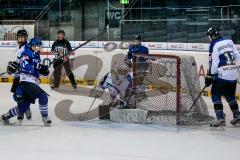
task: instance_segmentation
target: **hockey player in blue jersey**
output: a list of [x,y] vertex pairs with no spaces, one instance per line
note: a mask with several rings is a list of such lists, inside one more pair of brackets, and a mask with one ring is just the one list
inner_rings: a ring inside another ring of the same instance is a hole
[[129,65],[131,68],[132,63],[132,59],[135,54],[149,54],[149,52],[148,48],[142,45],[141,42],[141,36],[139,35],[134,35],[133,43],[129,46],[128,52],[126,57],[125,59],[125,63]]
[[[124,61],[130,68],[132,68],[132,64],[133,58],[135,54],[141,54],[145,55],[149,54],[149,52],[148,48],[142,45],[141,42],[142,39],[140,35],[134,35],[133,38],[133,42],[129,47],[128,52]],[[147,63],[146,59],[142,57],[138,57],[140,58],[136,59],[136,63],[138,67],[138,77],[135,77],[137,84],[136,83],[134,84],[142,88],[142,83],[146,76],[149,64],[150,63]]]
[[[25,29],[21,29],[17,31],[17,43],[18,45],[16,51],[17,55],[17,59],[15,63],[12,64],[19,65],[16,63],[19,63],[22,52],[28,49],[29,48],[28,45],[27,41],[28,37],[28,34],[26,30]],[[18,86],[20,77],[18,73],[16,73],[14,77],[13,82],[11,89],[11,92],[14,93],[15,93],[17,86]],[[27,119],[31,119],[32,116],[30,108],[29,109],[25,114],[25,115]],[[24,119],[24,115],[19,114],[17,118],[20,121]]]
[[211,124],[212,128],[213,127],[225,126],[226,122],[225,121],[225,114],[223,111],[223,106],[222,102],[221,97],[224,96],[230,107],[233,114],[233,120],[229,121],[233,125],[240,124],[240,114],[238,105],[235,96],[236,87],[238,75],[238,66],[234,63],[240,59],[240,55],[235,46],[232,40],[223,38],[217,28],[212,27],[208,30],[207,35],[211,41],[209,49],[209,68],[208,73],[205,78],[205,87],[212,85],[211,91],[213,104],[214,104],[214,108],[217,119],[215,123]]
[[22,55],[21,56],[19,66],[15,68],[13,67],[8,68],[8,72],[14,73],[18,71],[19,69],[20,78],[20,82],[14,94],[14,99],[17,103],[17,107],[15,107],[11,109],[5,114],[3,114],[0,118],[4,123],[9,123],[9,119],[20,114],[22,114],[26,112],[29,108],[31,103],[34,103],[36,99],[39,99],[39,107],[42,117],[43,122],[47,126],[51,124],[51,121],[48,116],[48,96],[46,92],[42,90],[39,86],[39,74],[45,75],[45,76],[49,74],[49,71],[47,66],[40,64],[40,60],[39,51],[42,48],[40,47],[42,43],[40,40],[33,38],[35,39],[31,39],[29,43],[30,49],[28,50],[23,51]]

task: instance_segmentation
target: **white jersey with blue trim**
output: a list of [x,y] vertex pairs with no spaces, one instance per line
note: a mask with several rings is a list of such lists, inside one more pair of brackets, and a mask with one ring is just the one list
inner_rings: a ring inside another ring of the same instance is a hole
[[[103,89],[108,89],[111,96],[117,96],[119,94],[123,96],[125,95],[126,89],[130,87],[131,85],[132,87],[132,77],[131,73],[127,73],[127,74],[120,78],[121,80],[113,80],[113,78],[111,73],[109,73],[104,76],[104,77],[101,81],[99,87]],[[114,81],[116,82],[114,83],[113,81]]]
[[17,62],[20,62],[21,56],[23,52],[24,51],[28,49],[29,48],[27,42],[25,42],[21,47],[17,46],[16,50],[17,58]]
[[232,40],[223,38],[221,38],[211,42],[209,50],[209,73],[217,76],[216,78],[229,81],[236,81],[238,77],[238,68],[235,63],[236,61],[240,59],[240,55]]
[[[16,51],[17,56],[17,60],[15,60],[19,63],[20,63],[21,57],[23,52],[29,48],[28,45],[27,41],[20,47],[21,46],[17,46]],[[15,76],[16,78],[20,76],[18,71],[17,73],[16,71]]]

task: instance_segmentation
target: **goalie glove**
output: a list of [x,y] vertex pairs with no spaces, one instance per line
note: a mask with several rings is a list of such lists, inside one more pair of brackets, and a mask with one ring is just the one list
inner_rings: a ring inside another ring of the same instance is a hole
[[213,84],[214,80],[214,76],[210,74],[207,74],[205,78],[205,86],[208,87]]
[[39,69],[39,74],[43,74],[41,75],[45,76],[49,75],[50,72],[49,71],[48,66],[41,64],[37,63],[36,66],[35,66],[38,71]]
[[7,70],[8,74],[14,74],[20,70],[20,64],[16,61],[11,61],[8,63]]

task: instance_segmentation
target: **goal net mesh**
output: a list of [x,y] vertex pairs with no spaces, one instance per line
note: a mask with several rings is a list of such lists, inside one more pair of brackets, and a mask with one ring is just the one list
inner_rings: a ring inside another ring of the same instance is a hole
[[192,108],[191,107],[196,99],[201,90],[200,85],[199,78],[197,72],[197,66],[195,61],[192,56],[185,56],[163,55],[145,55],[139,54],[134,56],[133,61],[133,87],[135,91],[134,106],[142,109],[147,110],[150,117],[156,115],[163,117],[167,117],[166,119],[176,121],[177,124],[187,124],[208,123],[213,120],[213,117],[209,116],[207,106],[204,100],[200,97]]

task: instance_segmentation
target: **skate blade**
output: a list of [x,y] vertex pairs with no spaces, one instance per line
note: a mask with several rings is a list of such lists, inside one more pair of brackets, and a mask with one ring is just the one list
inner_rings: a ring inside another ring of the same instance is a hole
[[240,122],[236,123],[231,123],[232,126],[236,127],[240,127]]
[[27,120],[32,120],[32,117],[26,117]]
[[19,127],[47,127],[45,125],[41,124],[22,124],[20,125],[19,123],[15,122],[11,122],[7,124],[0,123],[5,126]]
[[44,124],[44,127],[51,127],[51,124]]
[[223,128],[226,126],[226,123],[221,123],[223,124],[210,124],[210,127],[213,128],[220,128],[218,127]]
[[18,120],[18,125],[22,125],[23,124],[23,120]]
[[19,123],[15,122],[11,122],[5,123],[4,121],[0,121],[1,123],[0,124],[7,126],[17,125]]

